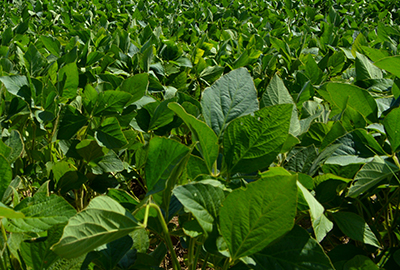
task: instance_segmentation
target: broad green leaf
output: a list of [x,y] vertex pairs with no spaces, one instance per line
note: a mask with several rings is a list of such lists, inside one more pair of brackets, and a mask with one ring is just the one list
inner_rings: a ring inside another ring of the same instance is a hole
[[[165,126],[170,123],[174,120],[174,113],[168,108],[168,104],[172,101],[168,100],[165,100],[159,104],[154,110],[155,111],[148,111],[151,116],[150,122],[149,123],[148,130],[155,130],[161,127]],[[146,108],[150,108],[155,105],[155,103],[151,103],[146,106]]]
[[102,122],[100,127],[96,130],[95,135],[96,140],[98,144],[102,147],[106,147],[110,149],[119,148],[123,147],[124,145],[128,144],[128,142],[125,137],[122,131],[118,121],[117,118],[113,117],[108,117],[110,118],[107,118]]
[[61,56],[60,55],[60,51],[61,45],[59,41],[55,38],[51,36],[41,36],[40,39],[41,40],[48,51],[57,57]]
[[72,138],[82,127],[86,125],[87,121],[87,118],[83,115],[75,108],[70,105],[68,105],[64,107],[64,108],[59,126],[58,132],[57,135],[57,139],[66,140],[68,140]]
[[56,183],[60,180],[63,175],[70,171],[76,171],[76,167],[70,162],[63,160],[62,161],[56,162],[54,162],[52,167],[51,168],[52,173],[53,171],[54,179],[55,179]]
[[236,119],[227,126],[223,139],[224,151],[224,155],[229,172],[232,174],[237,172],[250,173],[264,168],[271,164],[280,152],[288,134],[293,105],[291,104],[283,104],[269,107],[265,107],[251,115],[247,115]]
[[381,269],[369,258],[363,255],[356,255],[354,258],[344,264],[343,269],[344,270],[377,270]]
[[92,168],[93,173],[96,174],[110,173],[115,173],[120,172],[124,170],[124,166],[122,161],[121,161],[113,150],[109,150],[104,156],[94,161],[95,164],[96,162],[96,167]]
[[327,92],[322,91],[318,92],[333,106],[335,106],[342,111],[346,108],[346,104],[351,107],[360,113],[371,123],[375,123],[378,121],[377,116],[378,110],[377,105],[374,99],[369,92],[363,89],[353,85],[341,83],[327,83],[326,88]]
[[31,43],[28,48],[24,56],[27,69],[28,69],[30,76],[34,77],[38,76],[40,71],[44,68],[47,63],[46,58],[43,57],[43,56],[33,44]]
[[[16,211],[0,202],[0,218],[12,218],[10,219],[17,218],[24,218],[25,216],[23,213]],[[1,159],[1,155],[0,157]]]
[[213,186],[209,184],[204,184],[200,182],[195,183],[176,187],[173,191],[173,193],[186,209],[190,211],[197,220],[205,232],[211,233],[214,223],[217,219],[219,212],[219,210],[225,197],[223,189]]
[[397,152],[400,148],[400,108],[395,108],[385,117],[383,122],[385,129],[387,135],[390,142],[393,153]]
[[9,160],[9,157],[12,150],[11,147],[7,146],[1,139],[0,142],[0,154],[1,154]]
[[199,120],[185,111],[183,107],[176,103],[169,103],[168,107],[178,115],[185,123],[191,131],[193,139],[193,141],[199,141],[198,149],[202,156],[211,174],[213,165],[217,158],[218,154],[218,139],[214,132],[203,122]]
[[14,207],[14,211],[22,212],[26,217],[16,218],[10,218],[5,220],[4,225],[7,230],[11,232],[40,232],[45,231],[55,225],[67,222],[69,218],[73,216],[77,211],[61,197],[54,194],[48,197],[35,194],[35,197],[29,197],[21,201],[18,205]]
[[135,102],[140,99],[145,95],[149,83],[148,78],[148,74],[146,73],[141,73],[127,79],[123,81],[120,87],[120,90],[126,92],[130,93],[132,96],[132,100],[131,98],[130,102]]
[[121,189],[109,189],[107,193],[107,197],[108,196],[115,200],[119,203],[125,208],[130,209],[128,210],[133,211],[135,207],[135,206],[139,204],[139,199],[133,196],[126,191]]
[[62,234],[64,226],[64,224],[54,226],[54,227],[49,230],[47,239],[44,241],[25,241],[21,243],[21,254],[26,264],[31,267],[35,270],[53,269],[54,265],[57,261],[61,259],[57,254],[50,250],[50,247],[58,241]]
[[380,68],[388,71],[393,74],[399,78],[400,78],[400,56],[393,56],[391,57],[387,57],[379,60],[374,63],[376,66]]
[[280,176],[267,177],[248,184],[246,189],[237,189],[231,192],[226,198],[220,210],[219,221],[220,219],[220,231],[227,244],[232,260],[235,261],[242,257],[251,255],[262,250],[272,242],[292,229],[296,211],[297,197],[296,176]]
[[73,189],[79,189],[81,186],[83,184],[88,180],[86,176],[82,173],[78,171],[68,171],[58,180],[57,185],[57,190],[59,190],[60,194],[64,194]]
[[108,90],[108,91],[101,92],[98,96],[98,99],[95,107],[93,112],[94,116],[99,116],[116,115],[122,113],[122,112],[124,108],[131,99],[132,95],[126,92],[124,92]]
[[30,104],[32,95],[28,80],[26,76],[16,75],[12,75],[14,76],[8,76],[0,77],[0,80],[4,85],[9,93],[10,93],[21,98]]
[[[261,99],[260,103],[260,107],[262,108],[267,106],[271,106],[281,104],[295,104],[292,97],[287,89],[284,84],[281,78],[276,74],[275,74],[268,85]],[[293,106],[290,124],[289,132],[294,136],[300,135],[301,130],[300,123],[298,118],[298,114],[296,106]]]
[[288,160],[285,166],[284,166],[287,170],[295,172],[299,172],[303,173],[308,174],[312,165],[314,161],[317,157],[318,155],[317,150],[314,145],[311,145],[311,146],[303,148],[296,148],[294,149],[289,153]]
[[366,163],[356,175],[353,183],[349,190],[348,196],[354,198],[367,191],[379,184],[384,180],[395,175],[400,170],[397,166],[385,159],[385,160],[378,156],[375,156],[371,162]]
[[169,139],[165,138],[155,137],[149,142],[149,146],[146,165],[145,169],[146,181],[148,192],[152,192],[154,193],[165,189],[165,185],[168,179],[173,171],[175,166],[177,166],[184,157],[189,153],[190,149],[184,145],[174,140]]
[[0,199],[3,198],[4,193],[8,187],[12,179],[12,170],[10,165],[7,159],[1,153],[0,156],[0,173],[1,171],[0,178]]
[[363,218],[356,214],[351,212],[346,212],[340,211],[332,214],[334,218],[341,231],[347,236],[354,240],[363,242],[363,243],[371,245],[380,248],[381,246],[378,240],[372,231],[369,226],[364,220]]
[[149,235],[148,231],[144,228],[140,228],[132,232],[130,235],[131,236],[133,241],[133,245],[132,248],[134,248],[140,253],[146,253],[149,248],[150,242]]
[[139,227],[138,223],[129,212],[114,200],[106,196],[99,196],[91,200],[87,208],[70,218],[65,228],[61,240],[50,248],[60,256],[66,258],[72,258],[77,257],[90,251],[97,247],[115,240],[128,234]]
[[88,162],[101,157],[105,155],[106,151],[105,149],[99,146],[95,140],[84,139],[76,145],[76,149],[77,153],[81,156]]
[[210,87],[206,88],[203,93],[201,101],[202,108],[205,121],[214,131],[218,137],[221,137],[228,123],[238,117],[249,114],[257,110],[259,106],[257,98],[257,92],[255,88],[254,83],[247,69],[243,68],[239,68],[230,72],[219,79]]
[[59,74],[58,82],[59,86],[59,91],[62,97],[68,98],[71,99],[75,98],[77,95],[77,90],[79,83],[79,75],[76,63],[72,61],[72,63],[67,64],[60,69]]
[[308,54],[305,60],[305,74],[310,80],[313,85],[320,84],[324,74],[318,66],[312,54]]
[[128,235],[115,240],[100,247],[95,251],[88,253],[82,266],[83,266],[92,262],[97,266],[103,269],[111,270],[115,268],[118,263],[131,248],[133,244],[132,238]]
[[4,142],[5,145],[11,148],[11,151],[7,157],[7,158],[10,163],[14,163],[14,162],[17,158],[21,156],[24,150],[24,146],[22,138],[20,134],[17,130],[12,130],[10,135]]
[[311,219],[315,235],[318,242],[321,242],[329,231],[331,231],[333,227],[333,224],[324,214],[325,209],[305,187],[299,182],[297,182],[297,186],[301,191],[309,207]]
[[367,57],[360,53],[356,52],[356,56],[355,67],[357,76],[357,80],[379,79],[383,78],[381,70],[375,66],[373,64]]
[[285,270],[296,269],[319,270],[332,270],[334,269],[329,259],[320,245],[313,238],[309,236],[308,232],[298,226],[294,226],[294,228],[282,238],[259,252],[250,257],[254,260],[254,264],[250,265],[252,269],[256,270],[287,269]]

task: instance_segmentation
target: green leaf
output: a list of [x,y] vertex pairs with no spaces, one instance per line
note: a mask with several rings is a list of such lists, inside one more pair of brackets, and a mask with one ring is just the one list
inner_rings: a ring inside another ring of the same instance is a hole
[[355,67],[357,76],[357,80],[379,79],[383,78],[381,70],[375,66],[373,64],[367,57],[357,52],[356,51],[356,56]]
[[118,263],[131,248],[133,244],[132,238],[128,235],[121,238],[115,240],[99,248],[95,251],[88,253],[82,266],[88,264],[92,261],[97,266],[102,268],[100,269],[105,269],[110,270],[114,269]]
[[251,255],[263,249],[275,240],[291,230],[294,224],[294,219],[296,211],[297,197],[296,176],[274,176],[261,179],[255,182],[248,184],[246,189],[237,189],[231,192],[226,198],[220,210],[220,231],[228,246],[231,257],[233,261],[245,256]]
[[210,87],[206,88],[202,95],[201,104],[205,121],[214,131],[218,137],[221,137],[228,123],[238,117],[249,114],[257,110],[259,106],[257,98],[257,92],[255,88],[254,83],[247,69],[243,68],[239,68],[230,72],[219,79]]
[[289,269],[326,270],[332,270],[334,269],[329,259],[320,245],[312,238],[309,235],[305,230],[298,226],[294,226],[294,228],[282,238],[276,242],[273,243],[261,251],[251,256],[254,261],[254,265],[251,265],[252,269],[256,270],[279,269]]
[[59,190],[60,194],[64,194],[73,189],[79,189],[81,186],[83,184],[88,180],[86,176],[80,172],[78,171],[68,171],[58,180],[57,185],[57,189]]
[[148,191],[154,193],[165,189],[165,184],[173,171],[174,167],[178,165],[183,158],[190,152],[190,149],[184,145],[174,140],[168,139],[166,138],[154,137],[149,143],[148,153],[146,167],[145,166],[146,183]]
[[50,229],[48,233],[48,237],[43,241],[26,241],[22,242],[20,247],[22,256],[26,264],[34,269],[34,270],[53,269],[54,265],[57,261],[61,259],[57,254],[50,250],[50,247],[58,241],[62,234],[64,226],[64,224],[60,224],[62,225],[57,225]]
[[[174,117],[174,113],[168,108],[168,104],[172,101],[170,100],[165,100],[159,104],[154,110],[155,111],[149,111],[151,118],[149,123],[148,130],[155,130],[161,127],[165,126],[173,121]],[[155,105],[155,103],[151,103],[144,107],[151,109],[150,108]]]
[[139,203],[138,199],[133,197],[133,196],[126,191],[121,189],[109,189],[107,193],[107,197],[108,196],[115,200],[119,203],[125,208],[130,209],[128,210],[133,211],[136,205],[140,204]]
[[98,145],[96,141],[94,140],[85,139],[80,142],[76,145],[76,150],[78,154],[82,157],[88,162],[101,157],[105,155],[106,150]]
[[224,155],[229,172],[232,174],[236,172],[250,173],[266,167],[272,163],[280,152],[286,140],[288,133],[293,104],[283,104],[264,108],[256,112],[252,115],[247,115],[236,119],[228,125],[223,138],[224,151]]
[[[275,74],[268,85],[265,92],[264,92],[260,102],[260,107],[262,108],[267,106],[271,106],[281,104],[295,104],[292,97],[287,89],[284,84],[281,78],[276,74]],[[296,136],[300,134],[301,129],[296,106],[293,106],[289,132],[294,136]]]
[[324,214],[325,209],[305,187],[299,182],[297,182],[297,186],[301,191],[309,207],[311,219],[315,235],[318,242],[321,242],[329,231],[331,231],[333,227],[333,224]]
[[369,258],[363,255],[356,255],[354,258],[344,264],[343,269],[344,270],[379,270],[380,268]]
[[0,218],[8,218],[13,219],[20,218],[24,218],[25,216],[23,213],[16,211],[0,202]]
[[44,68],[47,63],[46,58],[43,57],[43,56],[33,44],[31,43],[28,48],[28,49],[24,55],[26,66],[29,72],[30,76],[34,77],[38,76],[40,71]]
[[43,44],[49,52],[57,57],[61,56],[60,55],[61,44],[60,43],[56,38],[49,36],[41,36],[40,39],[43,43]]
[[123,147],[124,145],[128,144],[128,142],[125,137],[122,131],[118,121],[117,118],[113,117],[109,117],[102,121],[101,126],[100,126],[95,133],[95,137],[98,144],[102,147],[106,147],[110,149],[119,148]]
[[21,98],[30,104],[32,95],[28,80],[26,76],[14,75],[12,76],[8,76],[0,77],[0,80],[4,85],[9,93],[10,93]]
[[366,163],[356,175],[353,183],[350,188],[347,196],[350,197],[355,198],[361,194],[369,190],[379,184],[384,180],[395,175],[400,169],[394,164],[385,159],[385,160],[378,156],[375,156],[371,162]]
[[218,154],[218,139],[214,132],[203,122],[199,120],[185,111],[184,108],[177,103],[169,103],[168,107],[173,111],[183,120],[190,130],[192,134],[192,141],[199,141],[198,149],[204,160],[207,166],[209,172],[211,173],[213,165],[217,158]]
[[374,99],[369,92],[363,89],[353,85],[341,83],[328,83],[326,86],[327,93],[325,94],[323,91],[319,92],[332,106],[337,106],[342,112],[346,107],[347,105],[351,107],[360,113],[371,123],[375,123],[378,121],[377,116],[378,108],[376,103]]
[[134,102],[142,98],[145,94],[146,93],[149,82],[147,73],[141,73],[127,79],[123,81],[120,87],[120,90],[131,94],[132,96],[132,100],[131,98],[130,102]]
[[382,69],[386,70],[391,73],[400,78],[400,56],[394,56],[390,57],[387,57],[377,61],[374,64],[378,67]]
[[86,125],[87,121],[87,118],[81,114],[78,110],[70,105],[66,105],[64,108],[59,126],[59,129],[57,135],[57,139],[66,140],[68,140],[72,138],[82,127]]
[[76,63],[72,61],[72,63],[67,64],[60,69],[59,74],[58,82],[59,84],[59,91],[61,94],[61,96],[67,98],[72,99],[76,97],[77,95],[77,89],[79,85],[79,75]]
[[11,151],[7,157],[7,158],[10,163],[14,163],[17,159],[17,158],[21,156],[24,150],[24,146],[22,138],[20,134],[17,130],[12,130],[10,136],[5,140],[4,144],[12,149],[11,150]]
[[114,200],[106,196],[99,196],[91,200],[87,208],[70,218],[64,230],[62,237],[59,242],[52,246],[52,250],[60,256],[66,258],[72,258],[77,257],[90,251],[97,247],[115,240],[128,234],[135,229],[139,228],[137,222],[129,212]]
[[1,154],[0,155],[0,173],[1,171],[0,178],[0,199],[3,198],[4,193],[8,187],[8,186],[11,182],[12,178],[12,170],[10,164],[6,158]]
[[97,166],[92,169],[94,174],[111,173],[109,172],[114,173],[120,172],[124,170],[124,166],[122,162],[113,150],[109,150],[104,156],[97,160],[95,162]]
[[173,193],[186,209],[192,213],[199,223],[205,232],[211,233],[214,223],[218,217],[219,210],[225,197],[224,192],[220,187],[216,187],[209,184],[204,184],[200,182],[195,183],[176,187],[173,191]]
[[332,214],[334,218],[341,231],[347,236],[354,240],[363,242],[363,243],[371,245],[380,248],[381,246],[378,240],[372,231],[369,226],[364,220],[365,219],[354,213],[340,211]]
[[390,142],[393,153],[397,152],[400,148],[400,108],[395,108],[385,117],[383,122],[385,129],[387,135]]
[[35,197],[29,197],[21,201],[13,210],[23,213],[26,217],[6,219],[4,223],[6,229],[11,232],[40,232],[45,231],[55,225],[67,222],[69,218],[75,214],[76,210],[61,197],[54,194],[48,197],[35,194]]
[[114,115],[122,113],[122,112],[124,108],[131,99],[132,95],[128,93],[110,90],[102,92],[98,95],[98,99],[95,107],[93,112],[94,116],[99,116]]
[[311,82],[313,85],[320,84],[324,74],[318,66],[312,54],[308,54],[305,60],[305,74],[311,81]]

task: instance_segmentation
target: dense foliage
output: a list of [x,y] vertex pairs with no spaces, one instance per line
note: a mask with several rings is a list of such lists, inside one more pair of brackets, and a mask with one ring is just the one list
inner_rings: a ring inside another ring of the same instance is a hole
[[[400,4],[396,1],[373,0],[301,1],[234,0],[210,1],[188,0],[127,1],[15,0],[0,3],[0,269],[160,269],[160,263],[168,256],[174,269],[295,269],[319,270],[332,269],[400,269],[400,198],[398,153],[400,149]],[[178,261],[177,251],[185,250],[182,261]]]

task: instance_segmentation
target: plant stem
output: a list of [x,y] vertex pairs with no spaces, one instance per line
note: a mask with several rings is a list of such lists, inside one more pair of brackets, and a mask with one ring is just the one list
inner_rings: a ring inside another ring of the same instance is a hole
[[[201,244],[197,247],[195,254],[194,263],[194,270],[196,270],[196,269],[198,262],[199,257],[201,252],[202,247]],[[196,241],[195,242],[196,244]],[[207,254],[208,256],[208,253]]]
[[159,207],[159,206],[153,203],[149,203],[150,207],[152,207],[157,210],[158,214],[158,217],[163,230],[164,235],[164,239],[168,248],[169,249],[173,264],[173,269],[176,270],[181,270],[181,268],[175,252],[173,244],[169,234],[169,231],[160,208]]
[[208,251],[203,261],[202,267],[201,270],[205,270],[207,266],[209,255]]
[[[1,256],[0,259],[0,264],[1,270],[6,270],[7,268],[7,264],[6,260],[7,256]],[[0,225],[2,233],[2,236],[4,240],[5,245],[6,247],[7,245],[7,235],[4,228],[3,224],[2,223],[0,219]],[[7,248],[5,247],[4,252],[6,252]],[[4,257],[4,262],[3,260]]]
[[227,270],[229,268],[230,264],[230,258],[226,258],[226,259],[223,266],[222,270]]
[[[196,262],[194,252],[196,240],[194,238],[190,238],[189,242],[188,253],[188,269],[191,270],[196,270],[197,260]],[[199,251],[199,248],[198,249]]]

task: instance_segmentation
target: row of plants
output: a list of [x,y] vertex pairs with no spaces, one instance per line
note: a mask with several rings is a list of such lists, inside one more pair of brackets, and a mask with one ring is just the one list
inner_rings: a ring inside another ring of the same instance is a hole
[[[161,269],[161,262],[169,258],[172,269],[338,269],[397,269],[400,265],[399,199],[400,97],[400,7],[397,1],[317,1],[262,1],[258,0],[230,1],[99,1],[17,0],[0,2],[0,104],[0,269]],[[177,251],[183,251],[183,258],[178,258]]]

